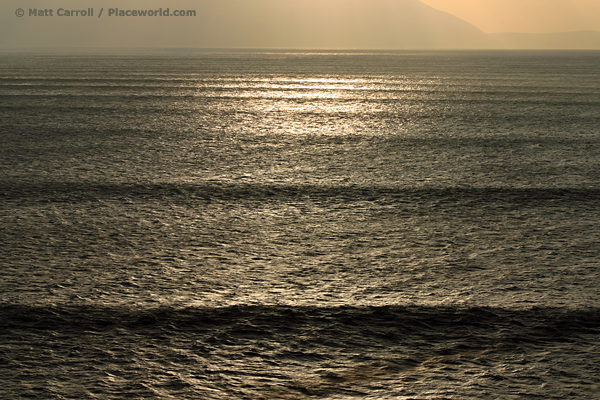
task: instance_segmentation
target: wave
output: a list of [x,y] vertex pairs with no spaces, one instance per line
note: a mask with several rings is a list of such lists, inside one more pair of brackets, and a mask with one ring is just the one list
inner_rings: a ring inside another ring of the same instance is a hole
[[[449,394],[443,398],[484,398],[494,393],[507,398],[519,393],[526,397],[561,398],[591,398],[597,390],[597,336],[600,332],[600,309],[533,308],[526,310],[412,306],[354,307],[237,306],[218,308],[194,307],[181,308],[171,307],[151,308],[55,305],[39,306],[0,304],[0,337],[4,343],[0,358],[11,366],[5,369],[7,394],[11,397],[32,397],[23,382],[43,388],[44,382],[63,382],[50,388],[68,398],[92,398],[101,393],[107,398],[275,398],[279,399],[369,397],[366,393],[376,394],[377,398],[425,397],[433,391]],[[470,385],[456,384],[470,379]]]
[[234,336],[271,336],[279,334],[288,334],[292,331],[311,331],[317,336],[324,334],[333,338],[339,335],[399,339],[413,335],[426,336],[431,339],[448,339],[452,337],[480,336],[495,337],[500,333],[512,332],[516,340],[561,340],[577,334],[600,334],[600,308],[575,309],[538,307],[518,310],[486,307],[380,306],[364,307],[341,306],[331,307],[302,306],[240,305],[219,308],[207,307],[161,307],[153,308],[113,307],[89,305],[32,306],[16,304],[2,304],[0,308],[0,330],[25,329],[59,331],[101,331],[119,328],[134,329],[170,330],[225,331]]
[[104,184],[73,182],[44,182],[40,183],[12,182],[0,182],[0,199],[42,198],[46,201],[77,201],[101,198],[138,197],[145,199],[183,196],[202,199],[233,199],[296,198],[300,196],[354,198],[362,200],[395,199],[408,201],[439,198],[449,200],[474,200],[478,202],[537,203],[545,201],[587,202],[600,200],[600,188],[553,188],[547,187],[531,188],[489,187],[407,187],[327,184],[320,185],[312,184],[280,184],[208,182],[193,184],[171,183],[147,184],[134,184],[124,183]]

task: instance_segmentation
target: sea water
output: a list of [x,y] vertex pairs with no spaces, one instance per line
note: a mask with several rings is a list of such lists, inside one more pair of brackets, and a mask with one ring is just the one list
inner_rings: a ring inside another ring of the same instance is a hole
[[372,399],[593,398],[600,388],[600,52],[347,52],[158,50],[66,53],[3,53],[0,60],[0,394],[7,398],[77,399],[82,398],[232,399],[368,398]]

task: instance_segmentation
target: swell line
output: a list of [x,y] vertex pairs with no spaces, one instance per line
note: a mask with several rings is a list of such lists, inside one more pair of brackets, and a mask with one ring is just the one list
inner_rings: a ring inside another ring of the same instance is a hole
[[122,183],[106,184],[71,182],[43,182],[39,183],[11,182],[0,182],[0,199],[42,198],[48,201],[76,201],[104,198],[140,197],[144,199],[172,197],[231,200],[238,199],[286,199],[304,196],[319,198],[342,198],[374,201],[378,199],[416,201],[424,199],[467,200],[502,202],[510,203],[555,201],[580,202],[600,201],[600,188],[553,188],[547,187],[535,188],[484,187],[405,187],[353,185],[292,185],[272,184],[206,182],[194,184],[167,183],[149,184],[134,184]]

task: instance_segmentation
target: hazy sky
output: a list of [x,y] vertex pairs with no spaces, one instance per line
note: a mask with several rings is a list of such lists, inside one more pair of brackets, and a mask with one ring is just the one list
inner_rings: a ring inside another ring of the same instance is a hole
[[600,0],[420,0],[437,9],[445,11],[459,17],[476,26],[487,33],[503,32],[544,33],[583,30],[600,30]]
[[[402,47],[402,37],[415,41],[416,36],[435,42],[434,29],[440,30],[441,12],[433,19],[430,8],[413,0],[3,0],[0,3],[0,47],[255,47],[265,43],[265,47],[303,47],[298,39],[327,38],[334,48],[389,48],[394,46],[393,39]],[[600,30],[600,0],[420,0],[425,4],[461,18],[484,32],[534,32],[539,33],[582,30]],[[154,9],[165,8],[197,11],[197,17],[108,17],[108,10],[115,7],[122,9]],[[90,6],[95,12],[93,17],[57,17],[60,8],[86,10]],[[30,9],[53,9],[53,16],[30,16]],[[377,35],[389,41],[371,46],[366,40],[369,35]],[[411,29],[411,24],[424,24],[429,26],[431,33]],[[410,5],[411,10],[418,9],[425,15],[420,18],[406,8],[398,7],[400,3]],[[97,18],[102,7],[104,11],[102,18]],[[281,41],[276,35],[282,32],[289,36],[281,35]],[[21,7],[24,15],[18,16]],[[324,42],[323,47],[330,45]]]

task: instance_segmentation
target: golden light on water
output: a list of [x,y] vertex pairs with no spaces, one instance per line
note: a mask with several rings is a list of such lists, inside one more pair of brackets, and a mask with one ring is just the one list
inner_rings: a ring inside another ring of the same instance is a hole
[[[214,104],[216,113],[226,112],[229,116],[227,124],[229,130],[269,134],[334,136],[360,134],[367,132],[382,131],[380,125],[393,116],[402,116],[404,122],[393,122],[395,132],[405,131],[410,119],[423,112],[427,104],[419,101],[425,98],[434,99],[439,93],[440,79],[416,79],[409,76],[384,77],[376,76],[362,77],[329,75],[300,77],[289,74],[287,76],[219,78],[218,82],[207,80],[199,81],[192,95],[193,101],[205,113],[197,116],[197,121],[206,121],[213,118],[206,114],[206,104]],[[366,116],[357,122],[353,117],[360,114]]]

